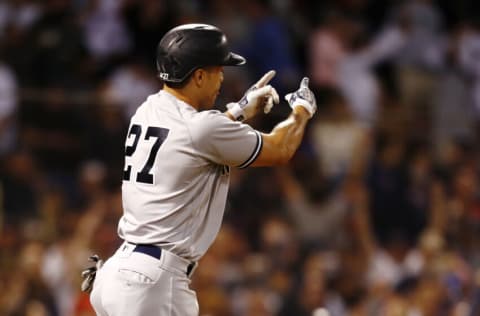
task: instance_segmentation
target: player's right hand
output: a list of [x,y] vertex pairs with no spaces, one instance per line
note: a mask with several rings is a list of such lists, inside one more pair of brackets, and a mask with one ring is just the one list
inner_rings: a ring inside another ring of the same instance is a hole
[[82,271],[82,274],[83,280],[81,284],[81,291],[86,292],[90,293],[93,287],[93,286],[96,276],[97,271],[103,266],[103,260],[100,259],[98,255],[94,255],[89,257],[89,261],[91,261],[95,263],[95,265],[86,269]]
[[316,100],[314,95],[312,91],[308,88],[309,82],[309,77],[304,77],[301,82],[298,90],[294,92],[290,93],[285,96],[285,99],[289,104],[292,109],[298,106],[303,106],[310,114],[311,118],[317,110]]
[[246,120],[256,115],[259,109],[263,109],[264,113],[269,113],[274,104],[279,104],[279,96],[276,90],[270,85],[267,84],[275,75],[275,71],[271,70],[264,75],[261,79],[247,90],[241,100],[237,102],[227,104],[228,110],[233,117],[238,120]]

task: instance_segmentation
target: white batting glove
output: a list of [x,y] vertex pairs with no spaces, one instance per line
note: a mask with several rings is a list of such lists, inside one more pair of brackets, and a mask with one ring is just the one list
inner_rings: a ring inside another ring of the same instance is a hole
[[261,79],[247,90],[241,100],[237,102],[227,104],[228,112],[237,120],[243,121],[255,116],[259,108],[263,108],[265,114],[269,113],[274,104],[279,104],[279,96],[276,90],[272,86],[267,84],[275,75],[275,71],[271,70],[264,75]]
[[98,255],[94,255],[89,257],[89,261],[91,261],[95,263],[95,265],[86,269],[82,271],[82,274],[83,280],[81,284],[81,289],[82,291],[90,293],[93,287],[93,284],[95,280],[97,271],[103,266],[103,260],[100,259]]
[[298,90],[294,92],[290,93],[285,96],[285,99],[289,104],[292,109],[298,106],[303,106],[310,114],[311,118],[317,110],[316,100],[314,95],[312,91],[308,88],[309,82],[309,77],[304,77],[301,82]]

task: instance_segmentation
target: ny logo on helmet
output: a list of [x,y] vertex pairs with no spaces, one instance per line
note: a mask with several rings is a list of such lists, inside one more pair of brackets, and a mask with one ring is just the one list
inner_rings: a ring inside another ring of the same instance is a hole
[[160,72],[159,77],[164,80],[168,80],[169,76],[169,74],[167,73],[161,73]]

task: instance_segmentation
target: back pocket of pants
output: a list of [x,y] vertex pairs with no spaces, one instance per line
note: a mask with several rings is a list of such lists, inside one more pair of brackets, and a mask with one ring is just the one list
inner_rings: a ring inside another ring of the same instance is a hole
[[119,269],[118,272],[120,274],[121,278],[128,282],[134,283],[149,284],[154,284],[155,280],[150,277],[149,276],[137,271],[125,269]]
[[129,258],[122,260],[118,268],[118,273],[120,278],[130,283],[139,284],[153,284],[157,282],[160,276],[161,271],[158,260],[142,254],[133,254]]

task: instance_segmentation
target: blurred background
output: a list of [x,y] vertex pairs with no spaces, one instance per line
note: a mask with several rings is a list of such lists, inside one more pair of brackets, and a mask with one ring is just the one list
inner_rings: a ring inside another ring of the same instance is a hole
[[[273,84],[282,95],[296,89],[302,76],[308,75],[320,109],[309,123],[303,144],[289,165],[279,168],[254,168],[233,172],[224,225],[214,245],[201,261],[191,284],[197,291],[202,316],[325,315],[323,307],[333,316],[404,316],[480,316],[480,199],[479,156],[480,142],[480,4],[473,0],[376,0],[244,0],[4,0],[0,2],[0,316],[94,316],[86,295],[80,292],[80,271],[89,265],[86,258],[94,252],[106,259],[120,243],[115,227],[122,211],[120,187],[124,156],[124,141],[130,116],[147,96],[162,88],[155,72],[155,46],[166,31],[181,23],[198,22],[213,24],[226,31],[232,50],[247,57],[247,66],[227,68],[218,106],[240,99],[244,91],[268,69],[278,70]],[[265,132],[289,114],[289,106],[283,101],[269,116],[259,116],[251,125]]]

